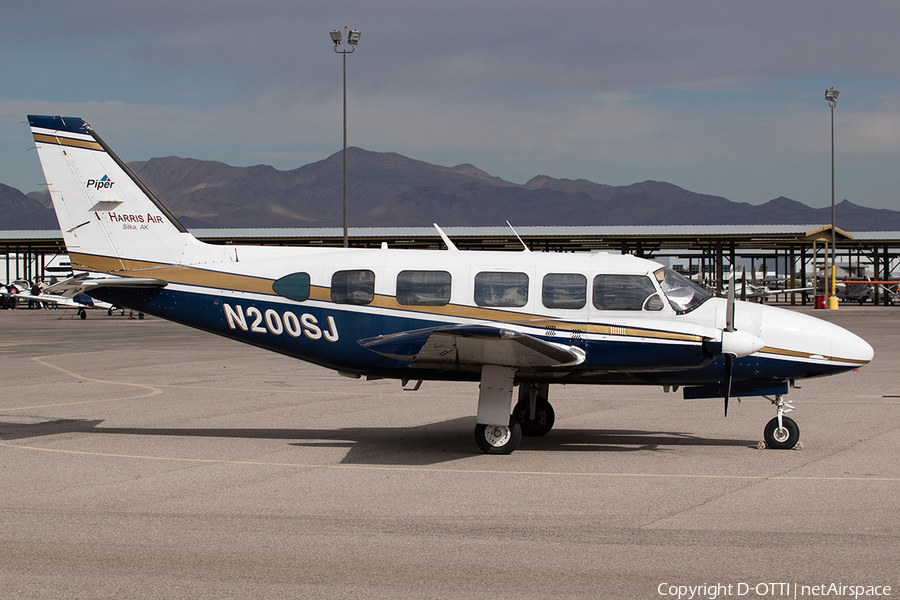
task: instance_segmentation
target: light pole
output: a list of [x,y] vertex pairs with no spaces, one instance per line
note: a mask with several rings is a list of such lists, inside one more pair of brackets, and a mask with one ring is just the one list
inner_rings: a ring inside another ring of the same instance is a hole
[[335,30],[330,33],[335,52],[343,55],[343,246],[348,248],[348,203],[347,180],[347,96],[346,73],[346,55],[355,51],[361,34],[359,30],[348,30],[346,25],[344,29],[347,33],[346,45],[343,44],[343,39],[341,30]]
[[831,239],[831,294],[828,300],[828,305],[829,309],[838,309],[838,302],[835,292],[836,285],[835,264],[835,243],[836,239],[835,228],[835,186],[834,163],[834,109],[840,92],[832,87],[825,92],[825,98],[829,105],[831,110]]

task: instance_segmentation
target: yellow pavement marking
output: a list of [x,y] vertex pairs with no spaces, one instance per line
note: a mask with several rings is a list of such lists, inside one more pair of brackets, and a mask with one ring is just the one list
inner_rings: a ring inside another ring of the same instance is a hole
[[52,369],[59,371],[76,379],[93,382],[139,388],[149,391],[146,393],[137,395],[112,398],[96,399],[82,401],[66,402],[36,405],[32,405],[21,407],[4,407],[2,411],[30,410],[30,409],[55,407],[75,405],[147,398],[163,393],[163,390],[157,387],[141,384],[117,382],[86,377],[63,368],[46,361],[49,356],[43,357],[34,357],[32,360]]
[[[51,363],[44,359],[99,353],[97,352],[85,352],[31,358],[33,361],[77,379],[97,383],[134,387],[149,390],[148,393],[138,395],[79,401],[43,404],[15,407],[3,407],[1,411],[14,411],[98,403],[147,398],[163,393],[163,389],[196,389],[196,386],[164,384],[150,385],[105,380],[84,376]],[[299,390],[295,388],[275,388],[262,390],[254,388],[214,387],[202,386],[206,390],[254,392],[264,391],[268,393],[312,394],[319,392],[312,390]],[[376,395],[378,392],[354,394],[358,397]]]

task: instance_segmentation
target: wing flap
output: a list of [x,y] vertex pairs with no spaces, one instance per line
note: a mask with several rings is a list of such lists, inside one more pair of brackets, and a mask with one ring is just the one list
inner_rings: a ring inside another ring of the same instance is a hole
[[486,326],[452,326],[417,330],[359,340],[359,344],[372,351],[393,359],[411,362],[414,366],[448,368],[456,366],[492,365],[519,368],[552,368],[578,365],[585,360],[585,353],[581,348],[548,342],[527,334],[516,331]]

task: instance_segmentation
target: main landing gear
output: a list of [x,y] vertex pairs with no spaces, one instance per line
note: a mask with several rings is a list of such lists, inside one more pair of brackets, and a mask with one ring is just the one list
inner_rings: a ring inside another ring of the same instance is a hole
[[515,369],[510,367],[492,366],[483,366],[482,372],[475,437],[476,443],[483,452],[489,454],[510,454],[517,448],[523,435],[530,436],[543,436],[552,429],[555,419],[555,413],[548,400],[549,384],[520,384],[519,389],[518,400],[510,416],[509,411],[514,385]]

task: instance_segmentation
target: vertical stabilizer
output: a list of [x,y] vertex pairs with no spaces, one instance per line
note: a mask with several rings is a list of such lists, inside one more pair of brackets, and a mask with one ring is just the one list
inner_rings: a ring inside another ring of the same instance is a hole
[[95,271],[116,272],[157,265],[183,264],[204,246],[194,238],[81,118],[29,115],[28,118],[54,207],[73,266]]

